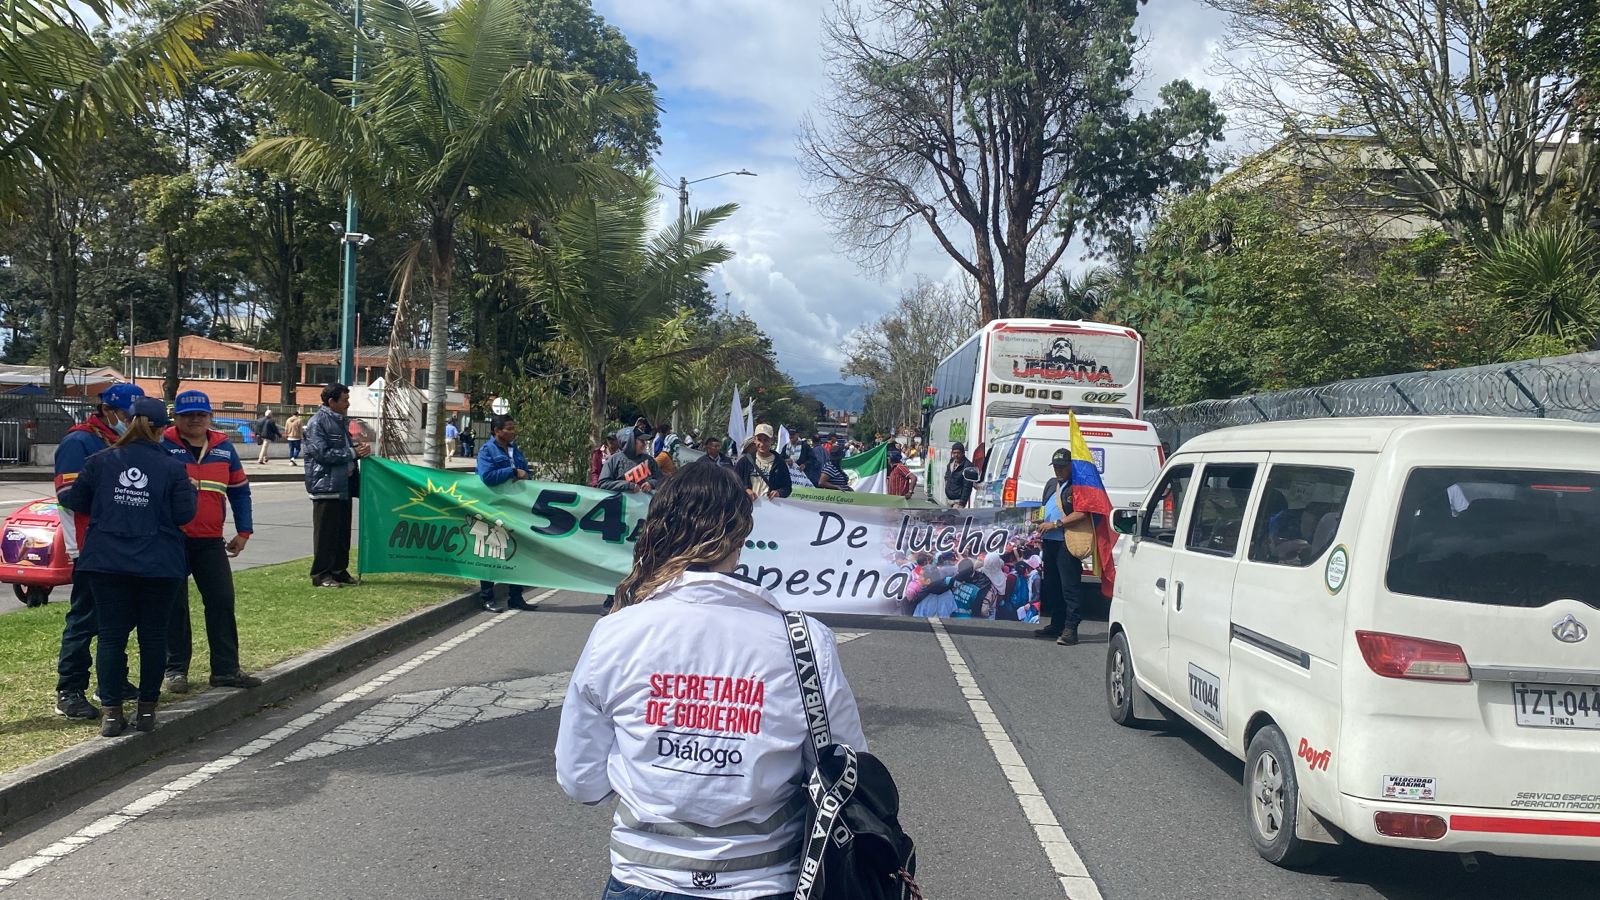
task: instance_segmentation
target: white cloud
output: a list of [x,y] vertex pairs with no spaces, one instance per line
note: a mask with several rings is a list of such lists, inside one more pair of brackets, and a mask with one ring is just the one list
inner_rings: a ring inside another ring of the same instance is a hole
[[[793,144],[801,119],[826,86],[819,45],[825,0],[594,0],[597,11],[626,34],[661,91],[663,144],[658,163],[668,180],[693,179],[746,167],[759,173],[757,178],[729,176],[690,187],[693,208],[737,201],[742,208],[717,235],[738,253],[713,279],[713,288],[730,293],[731,307],[748,311],[772,338],[783,368],[802,383],[837,380],[844,335],[883,314],[919,275],[936,280],[954,279],[957,267],[927,235],[914,242],[901,267],[883,280],[864,275],[839,247],[828,225],[807,199]],[[1194,0],[1155,0],[1140,12],[1150,42],[1140,99],[1153,99],[1158,86],[1180,76],[1214,89],[1206,64],[1221,33],[1221,18]],[[676,190],[662,190],[667,214],[676,214]]]

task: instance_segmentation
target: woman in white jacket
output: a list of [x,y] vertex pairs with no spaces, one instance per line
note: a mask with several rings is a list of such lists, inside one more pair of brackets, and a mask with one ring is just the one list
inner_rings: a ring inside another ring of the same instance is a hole
[[[597,623],[572,674],[555,751],[558,781],[569,796],[588,805],[618,797],[610,844],[612,873],[602,900],[788,900],[796,887],[807,807],[800,785],[806,772],[807,722],[780,607],[769,592],[732,574],[752,525],[752,501],[732,472],[717,466],[686,466],[661,486],[636,544],[633,569],[617,588],[617,610]],[[832,631],[812,620],[812,633],[834,741],[866,750],[856,701],[843,675]]]

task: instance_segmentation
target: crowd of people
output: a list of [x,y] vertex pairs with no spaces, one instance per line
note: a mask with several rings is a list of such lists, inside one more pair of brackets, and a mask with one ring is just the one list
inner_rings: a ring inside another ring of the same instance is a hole
[[[722,436],[691,430],[681,436],[665,424],[653,426],[642,416],[631,426],[605,435],[602,442],[591,450],[589,465],[589,485],[612,490],[635,491],[637,481],[621,477],[628,472],[637,472],[648,456],[655,481],[678,470],[685,450],[694,452],[694,462],[731,468],[753,496],[789,497],[794,487],[851,491],[851,483],[841,464],[847,458],[873,449],[857,439],[817,436],[787,440],[769,424],[760,424],[743,446],[730,448]],[[887,455],[889,493],[910,498],[918,485],[917,469],[923,462],[921,445],[903,448],[898,441],[890,440]]]

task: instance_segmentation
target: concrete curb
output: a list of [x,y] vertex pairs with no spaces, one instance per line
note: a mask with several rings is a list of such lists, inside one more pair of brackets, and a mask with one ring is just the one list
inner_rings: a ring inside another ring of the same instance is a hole
[[[112,740],[91,739],[0,777],[0,830],[45,810],[83,790],[293,696],[392,649],[442,629],[478,609],[476,590],[300,655],[255,674],[265,683],[255,690],[211,689],[202,695],[160,708],[156,730],[146,734],[132,732]],[[95,726],[85,723],[86,732]]]

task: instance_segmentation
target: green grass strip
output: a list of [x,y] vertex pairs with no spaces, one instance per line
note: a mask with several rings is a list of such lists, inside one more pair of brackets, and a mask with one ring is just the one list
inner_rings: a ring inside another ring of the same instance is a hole
[[[241,666],[253,673],[294,656],[457,595],[470,586],[457,579],[410,574],[376,575],[365,578],[360,586],[337,589],[316,589],[309,583],[307,558],[234,573]],[[55,589],[47,606],[0,614],[0,772],[7,772],[98,735],[98,722],[65,719],[53,713],[56,664],[70,586]],[[191,695],[209,690],[209,659],[201,601],[191,581],[189,601],[194,650],[189,676]],[[129,636],[130,679],[138,681],[137,639]],[[163,693],[162,704],[184,699]],[[96,683],[91,671],[91,703]]]

